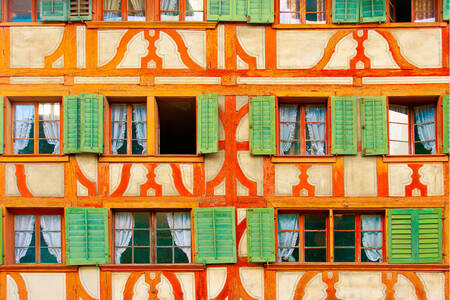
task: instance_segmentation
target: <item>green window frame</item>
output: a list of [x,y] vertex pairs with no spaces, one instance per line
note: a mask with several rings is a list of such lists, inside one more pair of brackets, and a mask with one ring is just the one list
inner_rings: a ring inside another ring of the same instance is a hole
[[274,234],[275,230],[274,221],[274,208],[248,208],[246,214],[247,236],[248,260],[250,262],[275,262],[275,239]]

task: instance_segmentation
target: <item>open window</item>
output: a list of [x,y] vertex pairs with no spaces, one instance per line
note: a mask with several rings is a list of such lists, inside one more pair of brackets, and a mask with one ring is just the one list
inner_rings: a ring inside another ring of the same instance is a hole
[[8,20],[11,22],[40,22],[40,13],[39,0],[8,0],[8,9],[9,15]]
[[327,0],[279,0],[279,24],[325,24],[326,22]]
[[438,4],[436,0],[413,0],[409,1],[399,0],[389,0],[389,12],[390,16],[389,20],[392,22],[437,22],[437,4]]

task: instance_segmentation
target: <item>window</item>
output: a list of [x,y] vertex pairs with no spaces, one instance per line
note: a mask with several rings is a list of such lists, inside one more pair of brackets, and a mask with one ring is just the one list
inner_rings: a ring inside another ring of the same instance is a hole
[[39,22],[39,12],[40,0],[9,0],[8,5],[9,3],[9,22]]
[[327,109],[325,104],[286,104],[279,104],[280,116],[280,148],[279,153],[282,155],[327,155],[327,115],[326,111]]
[[160,21],[203,21],[203,0],[160,0]]
[[133,104],[129,103],[127,104],[111,104],[111,154],[147,154],[147,118],[146,103],[139,103]]
[[61,232],[61,215],[14,215],[14,260],[16,264],[29,263],[61,263],[61,257],[62,250],[61,243],[62,239]]
[[324,262],[328,261],[327,245],[328,217],[326,214],[284,214],[278,214],[278,262]]
[[390,12],[390,22],[436,22],[436,4],[437,4],[435,0],[414,0],[410,1],[398,0],[391,0],[389,4]]
[[61,108],[59,103],[20,103],[18,102],[13,104],[13,154],[60,154],[60,118]]
[[103,8],[104,14],[104,21],[110,21],[144,21],[146,20],[145,13],[145,0],[104,0],[104,4]]
[[326,0],[280,0],[279,13],[279,22],[282,24],[301,24],[308,23],[322,24],[326,23]]
[[334,262],[383,262],[383,215],[359,214],[334,214]]
[[117,212],[115,215],[115,263],[121,264],[158,263],[191,263],[191,221],[189,212]]
[[394,155],[425,154],[436,154],[436,137],[435,114],[435,104],[417,105],[409,105],[389,104],[389,112],[388,116],[389,120],[389,154]]

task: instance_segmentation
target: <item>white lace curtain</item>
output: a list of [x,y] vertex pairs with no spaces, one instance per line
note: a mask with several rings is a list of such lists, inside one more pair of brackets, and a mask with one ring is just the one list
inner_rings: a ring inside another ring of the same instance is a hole
[[61,264],[61,217],[58,215],[45,215],[40,217],[40,222],[41,230],[45,243],[47,244],[49,253],[56,258],[57,262]]
[[[60,109],[59,104],[52,104],[49,103],[45,104],[39,104],[39,115],[41,119],[46,121],[42,122],[44,134],[47,142],[48,143],[55,146],[52,154],[59,154],[60,150],[59,130],[59,124],[60,114],[59,116]],[[49,120],[50,122],[44,122]]]
[[128,20],[131,21],[145,21],[145,0],[129,0],[128,5],[128,10],[131,11],[129,10],[135,11],[132,15],[128,14]]
[[326,113],[324,105],[309,105],[305,107],[306,130],[308,131],[309,137],[311,140],[310,145],[306,145],[307,154],[312,155],[325,155],[325,149],[326,147],[325,142],[325,138],[326,128],[325,123],[315,123],[318,122],[325,122],[325,115]]
[[435,22],[435,15],[434,0],[416,0],[414,1],[415,11],[415,18],[414,22]]
[[419,139],[426,150],[431,151],[431,155],[436,153],[435,134],[435,109],[433,105],[424,105],[422,106],[418,106],[414,107],[414,114],[415,124],[420,123],[426,123],[424,124],[415,126],[416,128]]
[[126,248],[130,243],[132,236],[133,231],[132,230],[134,226],[133,221],[132,213],[117,213],[115,216],[115,256],[115,262],[120,264],[120,259],[123,253],[125,252]]
[[[126,105],[112,105],[111,108],[112,130],[111,153],[114,154],[118,154],[118,150],[122,147],[125,141],[126,137],[126,131],[127,123],[126,125],[127,113],[127,109]],[[115,121],[121,121],[119,122],[113,122]]]
[[[175,229],[175,230],[171,230],[171,234],[174,242],[176,246],[180,247],[179,249],[183,251],[186,255],[190,264],[191,260],[191,242],[190,221],[190,217],[189,213],[181,212],[176,212],[174,213],[167,213],[167,221],[169,225],[170,229]],[[176,230],[175,228],[180,229]]]
[[105,10],[104,17],[105,20],[114,21],[121,21],[120,12],[118,16],[117,12],[113,12],[121,9],[121,1],[123,0],[104,0],[104,7],[103,9]]
[[[382,262],[382,232],[362,232],[362,243],[364,247],[372,247],[370,248],[380,247],[380,249],[363,249],[368,259],[372,262]],[[361,218],[361,230],[365,231],[367,230],[369,231],[382,230],[382,223],[381,216],[377,215],[362,215]]]
[[147,146],[147,134],[146,127],[147,113],[145,104],[135,104],[137,105],[133,105],[133,120],[136,121],[135,126],[135,130],[136,138],[139,139],[137,142],[143,148],[141,154],[146,154]]
[[[295,261],[295,259],[292,255],[294,248],[297,244],[298,234],[298,216],[290,214],[283,214],[278,216],[278,246],[279,244],[278,252],[279,262],[288,261]],[[285,231],[283,232],[279,230],[293,230],[291,231]],[[279,248],[281,247],[292,247],[290,248]]]
[[20,261],[26,254],[29,248],[31,242],[33,238],[35,221],[35,215],[16,215],[14,219],[15,241],[15,263],[20,263]]
[[[13,147],[14,149],[14,153],[17,154],[22,150],[27,147],[29,142],[32,142],[32,140],[22,140],[30,137],[31,130],[33,127],[33,122],[14,122],[14,138],[15,138]],[[34,105],[16,105],[14,111],[14,120],[25,121],[30,121],[34,120]],[[15,140],[19,138],[21,140]]]
[[[297,123],[281,123],[280,128],[280,138],[281,142],[280,149],[280,154],[287,154],[291,148],[295,135]],[[295,122],[297,119],[298,105],[280,105],[280,122]]]

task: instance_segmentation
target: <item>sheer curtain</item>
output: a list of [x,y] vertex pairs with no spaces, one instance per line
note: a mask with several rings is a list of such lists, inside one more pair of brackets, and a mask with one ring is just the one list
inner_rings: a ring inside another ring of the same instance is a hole
[[414,1],[415,11],[415,22],[435,22],[434,4],[434,0],[416,0]]
[[49,248],[48,249],[49,253],[55,257],[58,263],[61,263],[61,217],[58,215],[46,215],[40,217],[40,221],[41,231],[45,242]]
[[[125,141],[126,137],[126,129],[127,109],[126,105],[112,105],[111,108],[112,129],[111,152],[113,154],[118,154],[118,150],[122,147]],[[122,121],[120,122],[113,122],[115,121]]]
[[[292,145],[292,141],[295,136],[296,127],[297,123],[280,123],[280,139],[281,141],[280,154],[284,154],[288,153]],[[280,108],[280,122],[294,122],[297,120],[298,106],[296,105],[281,105]],[[291,141],[284,141],[289,140]]]
[[[381,220],[381,216],[375,215],[365,215],[361,217],[361,230],[365,231],[366,230],[382,230]],[[382,247],[382,232],[362,232],[362,241],[363,247]],[[370,261],[375,262],[382,262],[382,249],[364,249],[366,255]]]
[[[59,104],[39,104],[39,116],[45,121],[42,123],[45,137],[47,139],[47,143],[54,145],[54,149],[52,154],[59,154],[60,150],[59,131]],[[51,122],[44,122],[49,121]]]
[[435,109],[433,105],[425,105],[423,106],[418,106],[414,107],[414,114],[415,124],[420,123],[427,123],[425,124],[415,126],[419,139],[426,150],[431,151],[431,155],[436,153],[435,136]]
[[309,139],[314,140],[307,143],[307,148],[308,154],[317,155],[325,155],[325,123],[314,123],[317,122],[325,122],[325,107],[322,105],[308,105],[305,109],[306,129],[309,135]]
[[134,10],[133,15],[128,14],[128,20],[131,21],[145,21],[145,0],[128,0],[129,2],[128,10]]
[[[178,16],[178,12],[162,12],[165,11],[178,11],[178,6],[179,0],[161,0],[160,5],[161,5],[160,10],[162,11],[161,15],[169,16]],[[162,16],[161,17],[161,19],[163,19]]]
[[[34,120],[34,105],[15,105],[14,120],[26,121],[30,121]],[[19,139],[29,138],[31,130],[33,126],[33,122],[14,122],[14,138],[21,138]],[[14,154],[18,154],[21,150],[25,149],[30,141],[32,142],[32,140],[14,140]]]
[[134,226],[133,221],[132,213],[117,213],[115,216],[115,256],[115,262],[120,263],[121,256],[125,251],[131,240],[133,231],[132,230]]
[[280,23],[285,24],[299,24],[300,22],[300,14],[297,12],[300,11],[300,1],[298,0],[280,0]]
[[[278,242],[279,246],[284,247],[294,247],[297,245],[298,233],[298,216],[289,214],[283,214],[278,216]],[[286,261],[296,261],[292,255],[294,248],[278,248],[278,252],[279,262]],[[280,232],[280,230],[296,230],[294,231],[290,231]]]
[[121,1],[123,0],[104,0],[104,11],[105,9],[104,18],[105,20],[114,21],[121,21],[120,12],[118,17],[117,12],[111,12],[114,11],[120,10],[121,6]]
[[[172,213],[167,213],[167,221],[171,230],[171,234],[176,246],[182,247],[180,246],[187,246],[179,249],[183,251],[186,255],[190,264],[191,260],[191,242],[190,221],[190,217],[189,213],[179,212]],[[179,230],[172,230],[174,229],[181,229]]]
[[136,121],[135,126],[136,134],[136,138],[139,139],[137,142],[143,149],[141,154],[146,154],[147,144],[147,138],[146,125],[147,115],[146,108],[145,104],[138,104],[133,106],[133,120]]
[[35,215],[16,215],[14,220],[15,238],[15,262],[19,264],[21,259],[25,256],[27,252],[33,237],[34,231],[35,219]]

